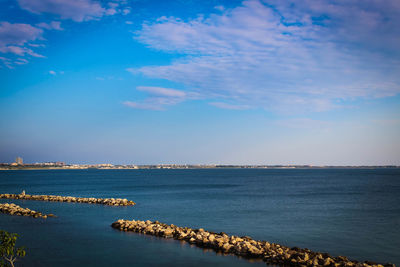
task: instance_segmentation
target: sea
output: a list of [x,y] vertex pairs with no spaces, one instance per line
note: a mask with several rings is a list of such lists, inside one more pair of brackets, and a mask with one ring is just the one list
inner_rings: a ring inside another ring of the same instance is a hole
[[105,170],[90,169],[86,170],[34,170],[0,171],[0,193],[19,193],[24,190],[29,194],[38,194],[106,198],[125,198],[137,202],[136,206],[118,207],[89,204],[0,199],[0,203],[13,203],[44,213],[53,213],[58,217],[44,219],[9,215],[0,213],[0,229],[19,234],[17,246],[25,246],[26,257],[16,262],[16,266],[266,266],[264,262],[218,253],[180,241],[115,230],[110,225],[118,219],[155,220],[166,223],[217,232],[224,232],[230,235],[246,236],[291,247],[307,248],[336,256],[341,255],[360,261],[368,260],[383,263],[390,262],[400,266],[400,169],[209,169]]

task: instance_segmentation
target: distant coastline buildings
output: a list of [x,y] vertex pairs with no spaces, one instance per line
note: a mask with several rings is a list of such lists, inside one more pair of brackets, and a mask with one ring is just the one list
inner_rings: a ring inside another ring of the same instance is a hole
[[124,164],[113,164],[109,163],[95,164],[69,164],[61,161],[53,162],[49,162],[23,163],[23,157],[17,156],[14,163],[0,163],[0,170],[36,169],[219,169],[223,168],[238,169],[253,169],[251,168],[260,169],[314,169],[345,168],[351,168],[349,169],[358,168],[366,169],[387,168],[400,168],[400,166],[392,165],[364,166],[334,166],[324,165],[320,166],[308,165],[295,165],[291,164],[287,165],[236,165],[214,164],[152,164],[146,165]]
[[16,163],[19,165],[23,165],[23,159],[20,157],[16,157]]
[[10,165],[15,166],[23,165],[23,161],[22,157],[18,157],[20,156],[16,157],[15,162]]
[[15,162],[19,165],[20,165],[24,164],[24,160],[20,157],[17,157],[15,160]]
[[14,163],[0,163],[0,170],[19,170],[23,169],[27,170],[40,169],[108,169],[219,169],[223,168],[238,169],[314,169],[344,168],[349,169],[360,168],[365,169],[388,168],[400,168],[400,166],[391,165],[373,166],[324,166],[302,165],[235,165],[213,164],[159,164],[143,165],[125,164],[127,165],[106,163],[100,164],[70,164],[62,162],[23,163],[23,159],[21,157],[17,157]]

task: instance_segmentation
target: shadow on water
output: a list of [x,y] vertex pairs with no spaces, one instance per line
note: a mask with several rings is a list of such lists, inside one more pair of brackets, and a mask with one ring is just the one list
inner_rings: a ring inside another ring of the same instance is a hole
[[211,248],[201,247],[195,245],[182,240],[176,240],[172,238],[164,238],[140,233],[130,232],[126,232],[115,229],[112,230],[119,233],[122,235],[127,237],[127,238],[140,236],[138,238],[143,238],[145,242],[159,242],[160,244],[171,245],[179,245],[180,248],[185,250],[189,249],[194,250],[207,255],[211,255],[221,257],[226,257],[232,259],[238,259],[242,261],[246,261],[250,263],[261,263],[265,264],[263,260],[261,259],[246,257],[230,254],[232,253],[225,253],[221,251],[217,251]]

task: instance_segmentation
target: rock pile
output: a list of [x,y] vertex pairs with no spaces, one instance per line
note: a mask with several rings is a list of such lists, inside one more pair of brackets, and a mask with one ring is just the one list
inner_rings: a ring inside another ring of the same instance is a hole
[[157,221],[123,220],[119,220],[113,223],[111,227],[124,231],[131,231],[151,235],[167,238],[173,238],[179,240],[183,240],[201,247],[211,248],[211,249],[250,258],[258,258],[262,259],[269,264],[285,266],[299,266],[303,267],[308,266],[342,267],[395,267],[394,263],[382,265],[371,262],[358,262],[342,256],[334,257],[326,253],[314,252],[308,249],[302,249],[295,247],[291,248],[264,241],[257,241],[247,237],[229,236],[223,232],[219,233],[210,232],[203,229],[193,229],[186,227],[179,227],[172,224],[168,225]]
[[30,216],[36,218],[42,218],[46,219],[48,217],[56,217],[55,215],[51,214],[43,214],[39,212],[37,212],[28,208],[23,208],[15,204],[11,203],[12,204],[6,203],[2,204],[1,202],[0,205],[0,212],[12,215],[25,216]]
[[24,192],[20,194],[0,194],[0,198],[7,199],[12,199],[35,200],[44,201],[67,202],[85,203],[94,204],[100,204],[112,206],[130,206],[135,205],[135,202],[126,199],[122,199],[118,198],[117,199],[111,198],[88,198],[78,197],[66,196],[44,195],[29,195]]

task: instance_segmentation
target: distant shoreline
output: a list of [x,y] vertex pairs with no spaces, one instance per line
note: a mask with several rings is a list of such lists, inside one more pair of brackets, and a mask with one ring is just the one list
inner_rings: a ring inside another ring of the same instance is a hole
[[9,170],[124,170],[163,169],[400,169],[400,166],[391,165],[377,166],[316,166],[294,165],[136,165],[134,166],[118,165],[103,167],[105,166],[85,165],[78,165],[56,166],[37,166],[27,165],[25,166],[1,166],[0,171]]

